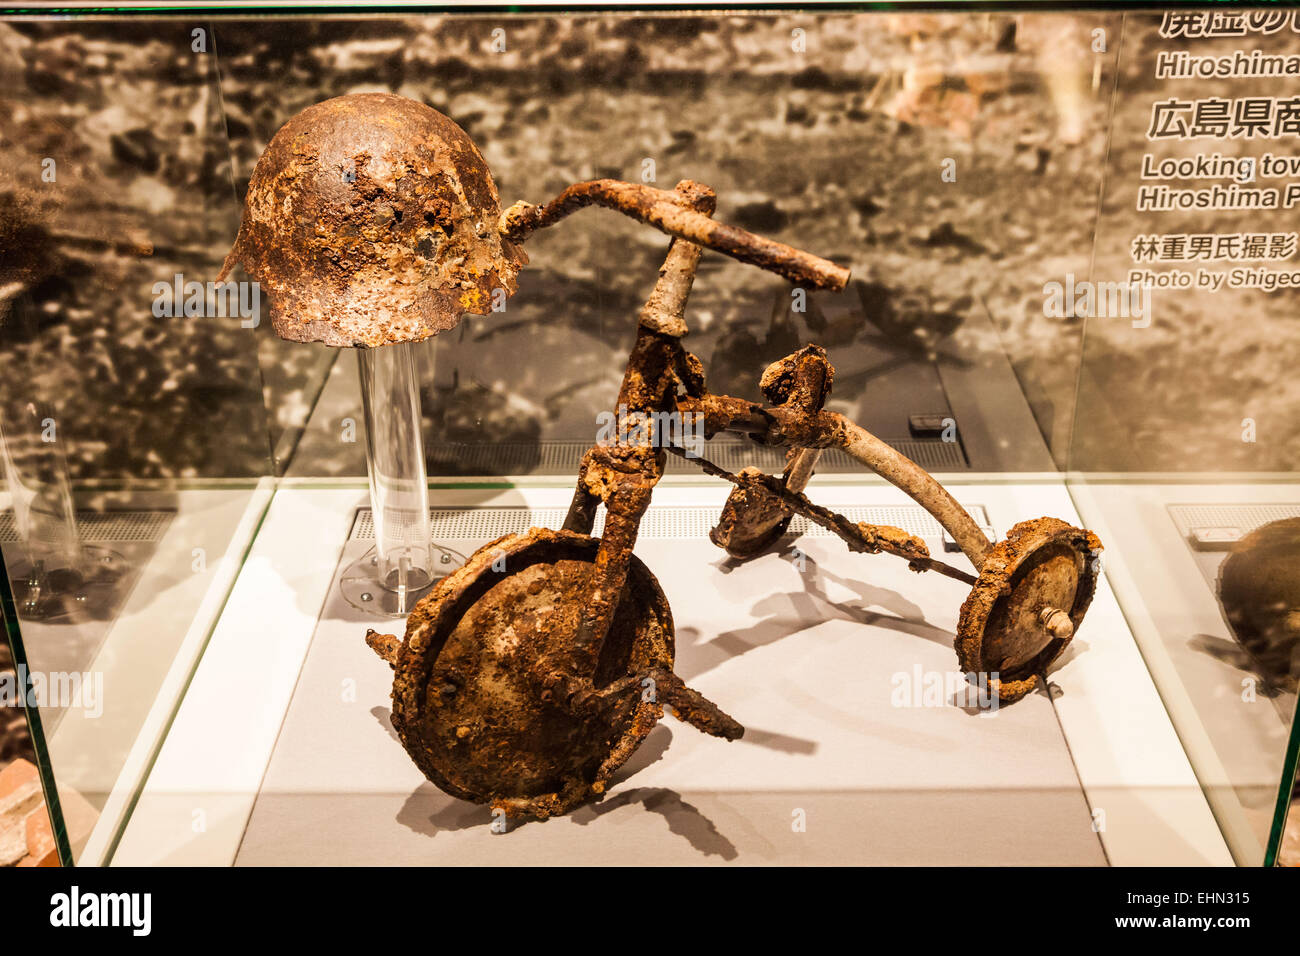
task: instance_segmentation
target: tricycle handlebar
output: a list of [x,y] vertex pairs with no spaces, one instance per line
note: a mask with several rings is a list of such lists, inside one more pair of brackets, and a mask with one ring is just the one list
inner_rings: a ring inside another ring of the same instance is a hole
[[650,225],[669,235],[706,247],[780,275],[792,282],[838,291],[846,286],[851,271],[830,261],[792,247],[713,220],[690,206],[689,187],[696,185],[686,180],[673,191],[622,181],[605,179],[579,183],[569,187],[556,198],[543,206],[518,201],[504,212],[499,223],[500,233],[508,239],[521,243],[537,230],[552,225],[573,212],[593,204],[610,208]]

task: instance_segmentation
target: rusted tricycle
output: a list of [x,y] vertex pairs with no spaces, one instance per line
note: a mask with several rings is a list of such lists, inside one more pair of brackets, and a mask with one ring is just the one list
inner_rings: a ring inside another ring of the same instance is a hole
[[[599,797],[667,708],[708,734],[735,740],[744,728],[675,676],[673,617],[654,575],[632,552],[639,526],[671,452],[735,484],[711,538],[735,557],[746,559],[776,545],[795,513],[835,533],[855,552],[897,554],[914,570],[939,572],[971,585],[955,637],[959,664],[1011,702],[1029,692],[1070,641],[1092,598],[1102,547],[1094,535],[1049,517],[1023,523],[992,545],[969,514],[925,471],[856,424],[823,408],[835,374],[822,349],[811,345],[769,366],[759,382],[767,404],[708,393],[702,363],[683,347],[685,307],[703,248],[713,249],[806,286],[842,290],[849,272],[826,260],[714,221],[715,193],[687,180],[671,190],[609,180],[579,183],[542,207],[519,202],[501,214],[496,188],[480,153],[461,128],[426,105],[388,94],[365,92],[324,101],[291,118],[274,137],[253,171],[239,233],[220,276],[239,263],[271,292],[273,328],[284,339],[356,348],[364,382],[373,515],[381,523],[380,580],[406,601],[429,550],[428,505],[414,371],[401,349],[455,326],[465,312],[486,314],[496,296],[512,294],[528,236],[585,206],[598,205],[625,213],[673,237],[657,282],[642,311],[617,403],[617,441],[596,444],[585,454],[564,528],[506,536],[485,546],[431,589],[409,615],[404,639],[370,630],[366,642],[394,667],[392,721],[407,752],[429,779],[451,795],[503,808],[510,815],[547,818]],[[823,450],[837,447],[903,490],[939,521],[978,571],[974,576],[932,557],[923,541],[897,528],[859,524],[810,502],[803,492]],[[784,474],[731,473],[672,444],[672,423],[689,417],[710,437],[724,431],[789,449]],[[386,501],[406,500],[402,521],[390,521]],[[607,509],[602,538],[591,536],[598,507]]]
[[[712,221],[716,198],[709,188],[686,180],[670,192],[622,182],[601,181],[576,185],[543,208],[518,203],[502,216],[501,233],[516,243],[585,204],[599,204],[638,218],[676,237],[640,318],[617,402],[618,440],[594,445],[583,458],[573,499],[562,530],[535,529],[486,544],[417,606],[408,621],[405,641],[372,632],[367,640],[395,668],[393,720],[409,753],[429,778],[450,794],[537,819],[565,812],[600,795],[667,708],[705,733],[733,740],[744,728],[673,674],[673,622],[667,602],[652,572],[632,553],[638,530],[670,452],[735,485],[711,538],[735,558],[751,557],[775,545],[796,513],[839,535],[853,552],[897,554],[915,570],[942,573],[973,586],[961,610],[956,646],[961,669],[983,675],[1004,702],[1024,696],[1070,641],[1092,599],[1101,545],[1094,535],[1052,518],[1023,522],[994,546],[967,512],[924,470],[847,418],[822,409],[835,374],[823,350],[813,344],[769,366],[759,383],[768,405],[709,393],[701,361],[683,347],[684,311],[703,247],[712,248],[805,285],[841,290],[849,273],[833,263]],[[802,492],[824,448],[839,447],[914,498],[946,529],[980,573],[976,577],[932,557],[924,541],[897,528],[857,523],[810,502]],[[703,422],[705,438],[727,431],[790,449],[783,475],[771,476],[749,468],[735,475],[671,442],[671,417]],[[591,537],[599,504],[606,508],[603,537]]]

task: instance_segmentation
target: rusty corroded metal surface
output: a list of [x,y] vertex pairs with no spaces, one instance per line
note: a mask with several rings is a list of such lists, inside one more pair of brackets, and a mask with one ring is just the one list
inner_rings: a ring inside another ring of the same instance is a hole
[[[733,482],[747,497],[742,507],[760,509],[773,501],[794,514],[799,514],[840,537],[851,551],[870,554],[889,553],[907,559],[913,570],[920,571],[932,570],[972,585],[976,578],[931,557],[928,548],[922,539],[899,528],[852,521],[842,515],[811,502],[805,495],[792,492],[783,485],[779,477],[767,475],[758,469],[744,469],[734,475],[703,457],[693,456],[688,459],[706,473]],[[686,458],[683,449],[672,447],[671,452]]]
[[[683,315],[700,257],[701,247],[681,238],[673,238],[654,290],[640,316],[636,338],[625,372],[617,403],[618,435],[627,436],[608,444],[596,444],[583,457],[572,507],[564,525],[567,531],[589,532],[597,502],[606,508],[604,532],[598,544],[590,578],[581,589],[566,591],[564,599],[580,607],[572,650],[564,664],[565,681],[591,673],[622,612],[618,597],[626,585],[640,523],[664,467],[665,452],[659,446],[652,418],[635,423],[650,426],[632,428],[635,417],[672,408],[684,361],[678,338],[685,330]],[[652,677],[663,700],[671,704],[680,718],[708,734],[735,740],[744,729],[696,691],[685,686],[672,672],[670,665],[657,668]],[[717,199],[710,188],[685,180],[677,186],[678,196],[701,216],[711,216]]]
[[[606,538],[624,528],[630,536],[612,543],[616,546],[631,548],[640,514],[618,504],[613,493],[635,477],[649,491],[662,475],[665,455],[652,430],[631,427],[635,417],[673,409],[678,386],[704,388],[700,363],[682,349],[679,339],[685,334],[684,312],[701,255],[700,245],[675,237],[671,243],[654,289],[640,313],[636,338],[627,363],[616,404],[617,435],[637,434],[640,444],[596,445],[584,455],[575,494],[563,528],[588,534],[592,529],[597,503],[614,501],[615,523],[606,525]],[[713,189],[686,179],[678,183],[673,196],[704,217],[711,216],[717,204]]]
[[1300,683],[1300,517],[1266,523],[1237,542],[1219,569],[1218,593],[1223,612],[1234,636],[1251,657],[1263,678],[1273,686],[1294,693]]
[[[765,552],[786,532],[795,511],[780,499],[768,493],[757,481],[764,473],[759,468],[746,467],[736,474],[745,484],[737,483],[728,496],[717,523],[709,532],[709,539],[733,558],[743,560]],[[791,454],[806,454],[812,450],[792,450]],[[789,483],[782,483],[789,489]]]
[[[673,674],[672,619],[655,579],[632,554],[640,522],[663,470],[665,452],[655,444],[653,432],[640,432],[640,440],[595,445],[585,454],[564,531],[535,530],[487,544],[421,602],[410,617],[405,641],[371,632],[366,642],[395,667],[393,721],[409,754],[430,780],[452,795],[492,804],[509,814],[545,819],[602,796],[613,773],[628,759],[669,705],[679,718],[704,732],[734,741],[744,728]],[[642,320],[619,394],[620,436],[632,415],[655,409],[671,409],[684,362],[676,334],[701,251],[697,245],[675,237]],[[715,199],[708,188],[682,183],[682,199],[706,216]],[[589,537],[597,504],[607,509],[602,539]]]
[[422,340],[456,325],[464,313],[487,314],[494,296],[514,294],[518,269],[528,260],[518,245],[496,232],[500,213],[497,189],[478,149],[456,123],[422,103],[390,94],[365,93],[338,97],[313,105],[289,120],[274,136],[256,166],[248,188],[240,231],[221,273],[223,280],[238,261],[270,296],[272,325],[280,337],[294,341],[368,347]]
[[724,431],[743,434],[763,444],[816,449],[838,447],[905,492],[932,515],[952,536],[977,569],[982,565],[990,543],[977,523],[933,476],[898,451],[843,415],[825,410],[812,411],[787,404],[765,406],[739,398],[706,394],[681,396],[675,403],[680,414],[701,415],[707,438]]
[[[654,289],[639,315],[639,325],[651,331],[677,338],[683,337],[687,331],[684,315],[685,305],[692,287],[702,249],[701,245],[678,238],[671,244]],[[677,184],[672,195],[700,217],[711,217],[716,209],[716,194],[710,187],[690,180],[683,180]]]
[[[977,580],[961,609],[956,641],[959,663],[964,672],[985,675],[1003,703],[1015,701],[1035,689],[1044,670],[1064,651],[1082,620],[1093,597],[1102,546],[1096,535],[1054,518],[1045,517],[1017,524],[1003,541],[990,548]],[[1064,622],[1056,612],[1062,612],[1069,620]]]
[[[796,513],[838,535],[852,551],[900,555],[916,571],[936,571],[973,585],[962,614],[957,644],[959,658],[970,670],[1000,672],[999,697],[1012,700],[1031,689],[1038,674],[1069,642],[1091,599],[1101,546],[1095,536],[1048,517],[1019,525],[996,547],[932,476],[854,423],[823,408],[835,374],[823,350],[812,344],[768,367],[759,383],[769,405],[709,393],[701,361],[682,347],[685,308],[703,247],[714,248],[799,281],[841,288],[848,272],[815,257],[712,222],[717,199],[710,188],[685,180],[672,192],[601,180],[575,186],[545,208],[516,204],[500,219],[503,242],[517,242],[586,204],[607,205],[654,225],[674,237],[653,292],[642,311],[618,396],[618,440],[594,445],[584,456],[563,530],[534,529],[487,544],[422,600],[409,619],[405,640],[370,632],[366,642],[395,668],[392,720],[408,753],[430,780],[453,795],[499,807],[509,814],[546,818],[602,796],[612,778],[668,707],[698,730],[731,740],[744,728],[674,674],[672,619],[653,575],[632,555],[640,525],[669,451],[736,485],[712,538],[731,552],[749,554],[773,541]],[[821,448],[841,447],[916,499],[955,537],[980,573],[978,578],[932,557],[924,541],[899,528],[856,522],[810,501],[803,493]],[[659,416],[700,415],[706,438],[725,430],[791,449],[783,476],[771,476],[751,468],[734,475],[674,444],[658,427]],[[603,537],[589,537],[600,505],[606,509]]]
[[603,787],[663,714],[662,701],[644,693],[641,681],[671,670],[674,652],[672,615],[656,580],[640,561],[632,557],[617,612],[592,672],[581,676],[570,671],[583,604],[570,598],[590,589],[599,542],[587,536],[535,528],[523,535],[506,536],[483,547],[461,568],[442,580],[409,616],[404,641],[371,633],[367,641],[395,666],[392,721],[407,752],[429,779],[454,796],[503,808],[509,814],[542,818],[563,813],[603,792]]
[[[752,485],[733,488],[714,529],[710,533],[710,539],[734,558],[745,559],[764,552],[785,533],[795,512],[778,498],[767,494]],[[769,402],[779,405],[789,405],[808,414],[820,411],[832,388],[835,370],[827,359],[824,349],[810,345],[769,365],[760,378],[760,389]],[[811,478],[822,449],[796,447],[788,450],[786,465],[780,480],[782,487],[794,493],[802,492]],[[754,470],[746,469],[741,474],[751,478]]]
[[775,273],[795,283],[803,283],[838,291],[846,286],[850,271],[829,261],[786,245],[713,220],[695,209],[681,183],[673,192],[644,185],[613,180],[597,180],[571,185],[557,198],[542,206],[517,201],[501,216],[500,229],[502,236],[521,242],[538,229],[552,225],[571,213],[591,205],[597,205],[616,210],[653,226],[669,235],[689,241]]

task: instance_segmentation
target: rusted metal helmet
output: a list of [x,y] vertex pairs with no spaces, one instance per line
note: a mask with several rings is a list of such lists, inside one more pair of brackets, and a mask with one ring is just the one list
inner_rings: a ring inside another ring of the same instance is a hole
[[420,341],[456,325],[464,313],[486,314],[497,298],[515,293],[517,271],[528,259],[516,243],[498,234],[499,196],[483,157],[464,131],[446,116],[416,101],[385,93],[362,93],[332,98],[307,108],[284,124],[259,158],[248,187],[240,230],[219,277],[222,282],[237,262],[269,293],[273,329],[285,340],[365,347]]

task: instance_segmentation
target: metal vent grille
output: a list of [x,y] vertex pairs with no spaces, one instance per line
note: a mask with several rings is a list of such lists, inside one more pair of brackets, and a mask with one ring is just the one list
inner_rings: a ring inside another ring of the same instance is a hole
[[[429,446],[427,456],[437,472],[450,471],[457,474],[564,474],[574,472],[592,442],[557,440],[535,443],[502,443],[498,444],[446,443]],[[770,472],[779,472],[785,464],[785,449],[744,442],[715,440],[707,444],[704,456],[719,466],[734,472],[748,466],[758,467]],[[969,468],[959,443],[908,438],[888,440],[888,444],[929,471],[963,471]],[[839,449],[830,449],[822,457],[818,471],[841,473],[861,471],[863,466]],[[670,456],[666,470],[670,473],[684,473],[697,470],[695,465]]]
[[[959,443],[940,441],[919,441],[900,439],[887,442],[898,451],[910,458],[928,471],[935,472],[968,470],[969,464]],[[837,450],[836,454],[848,461],[848,456]],[[862,466],[854,460],[851,465],[856,468]]]
[[[160,540],[174,516],[174,511],[126,511],[108,512],[76,511],[76,518],[79,535],[83,543],[124,542],[156,542]],[[12,544],[20,541],[14,514],[9,510],[0,515],[0,544]]]
[[[431,508],[432,539],[493,539],[506,534],[521,533],[534,526],[559,528],[567,510],[558,508],[499,507],[495,508]],[[695,506],[671,507],[652,507],[641,522],[640,537],[662,539],[705,538],[718,519],[720,508]],[[895,526],[922,537],[939,539],[943,531],[938,523],[919,506],[852,506],[835,508],[852,521]],[[363,508],[357,511],[350,537],[354,540],[375,538],[371,509]],[[833,537],[833,533],[811,524],[801,516],[795,516],[791,524],[791,532],[802,536]],[[968,507],[978,523],[988,525],[987,514],[982,506]],[[603,533],[603,508],[598,514],[593,532],[596,537]]]
[[1193,528],[1222,527],[1236,527],[1246,534],[1267,523],[1290,518],[1300,517],[1300,504],[1201,504],[1197,505],[1169,505],[1169,513],[1183,536],[1188,535]]

